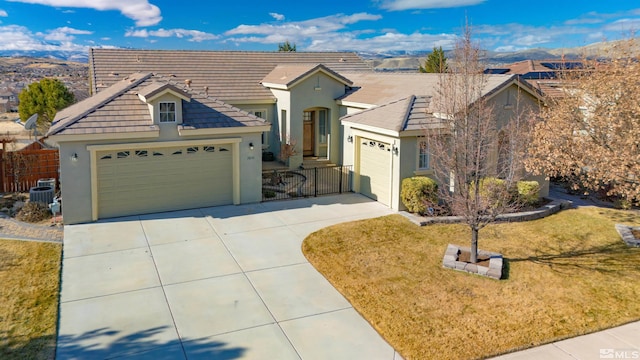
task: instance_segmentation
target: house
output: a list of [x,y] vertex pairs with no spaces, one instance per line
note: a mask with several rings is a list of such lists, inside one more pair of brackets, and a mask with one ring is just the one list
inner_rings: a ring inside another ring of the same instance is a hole
[[88,222],[103,218],[197,207],[256,202],[261,199],[261,159],[259,146],[262,133],[269,131],[270,125],[267,121],[194,90],[187,84],[180,85],[170,78],[148,73],[133,73],[91,97],[59,112],[48,133],[49,139],[57,144],[60,150],[60,179],[63,201],[63,214],[66,223]]
[[525,81],[545,95],[555,99],[563,96],[563,86],[561,76],[563,72],[585,71],[585,64],[579,60],[572,60],[556,59],[554,60],[525,60],[505,65],[499,68],[489,68],[484,71],[487,74],[495,74],[518,75]]
[[[170,210],[261,201],[261,151],[279,153],[283,147],[295,147],[295,154],[287,159],[288,168],[298,169],[308,157],[353,167],[355,190],[394,209],[403,209],[399,196],[401,179],[416,175],[431,175],[428,153],[423,145],[424,128],[435,116],[429,105],[439,79],[436,74],[379,73],[372,71],[362,59],[351,53],[171,51],[151,50],[93,49],[90,53],[90,80],[93,96],[60,112],[51,127],[48,135],[60,148],[63,210],[66,223],[85,222],[103,218]],[[525,102],[537,104],[540,94],[513,75],[489,75],[483,94],[499,109],[499,117],[506,119],[512,114],[516,93],[523,93]]]
[[8,112],[17,111],[18,97],[14,91],[9,88],[5,87],[0,89],[0,112]]

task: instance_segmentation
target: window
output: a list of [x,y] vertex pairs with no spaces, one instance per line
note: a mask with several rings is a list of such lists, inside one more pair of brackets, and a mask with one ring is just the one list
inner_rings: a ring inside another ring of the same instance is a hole
[[160,104],[159,102],[159,107],[160,123],[175,122],[176,122],[176,104],[173,102],[161,102]]
[[[247,111],[250,113],[254,115],[263,119],[266,119],[267,114],[266,110],[255,110],[251,111]],[[267,144],[268,140],[268,134],[267,132],[263,132],[261,136],[262,145]]]
[[280,139],[282,144],[288,143],[287,138],[287,111],[285,110],[281,110],[280,129],[281,133],[281,137]]
[[319,141],[322,145],[327,143],[327,126],[327,111],[325,110],[319,110],[319,114],[318,119],[319,117],[318,127],[319,137]]
[[249,112],[257,117],[264,119],[266,119],[266,111],[262,110],[257,110],[253,111],[249,111]]
[[426,170],[424,169],[430,169],[428,145],[426,141],[424,140],[420,140],[418,146],[418,169]]

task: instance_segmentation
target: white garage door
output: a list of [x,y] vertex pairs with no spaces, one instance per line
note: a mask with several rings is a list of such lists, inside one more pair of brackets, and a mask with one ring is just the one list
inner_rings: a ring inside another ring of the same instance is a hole
[[229,204],[233,203],[232,145],[206,145],[145,149],[125,149],[97,152],[97,183],[98,217],[103,218]]
[[361,193],[386,205],[390,206],[391,152],[391,148],[390,144],[384,143],[369,139],[363,138],[360,141],[359,181]]

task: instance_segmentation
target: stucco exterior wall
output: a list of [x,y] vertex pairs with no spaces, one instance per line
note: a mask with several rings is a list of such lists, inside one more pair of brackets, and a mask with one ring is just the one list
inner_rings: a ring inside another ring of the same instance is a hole
[[265,151],[270,151],[275,153],[279,146],[277,142],[278,128],[278,116],[277,105],[274,101],[274,103],[256,104],[245,104],[231,105],[254,114],[257,111],[263,111],[267,113],[263,117],[265,120],[272,124],[270,132],[267,132],[266,142],[262,144],[262,149]]
[[[186,145],[191,140],[240,138],[239,149],[239,159],[240,203],[260,202],[262,198],[261,187],[262,183],[261,172],[262,167],[260,147],[261,133],[237,134],[228,134],[217,136],[191,136],[187,138],[179,136],[174,123],[172,128],[165,126],[161,127],[159,139],[142,138],[105,140],[99,141],[68,141],[58,142],[60,153],[60,168],[61,172],[60,183],[63,206],[63,216],[66,224],[92,222],[91,173],[91,160],[90,151],[86,150],[88,145],[143,143],[148,142],[154,143],[172,141],[183,141]],[[71,161],[72,154],[77,154],[77,161]],[[252,151],[249,146],[251,142],[255,144]]]
[[[278,118],[282,110],[287,110],[287,122],[286,126],[289,139],[296,142],[296,155],[289,159],[289,168],[297,168],[302,164],[303,156],[302,148],[303,144],[303,111],[314,108],[323,108],[328,110],[328,130],[327,149],[330,161],[337,164],[341,164],[341,129],[339,119],[341,115],[340,109],[335,100],[345,92],[344,84],[322,73],[317,73],[302,81],[289,90],[270,89],[277,99],[276,103]],[[316,150],[319,145],[317,141],[318,123],[316,118],[315,127],[315,146]],[[278,134],[282,125],[279,118],[277,130],[273,130],[274,134]],[[279,134],[273,136],[279,139]]]
[[[402,149],[404,145],[404,139],[384,134],[359,129],[345,124],[343,127],[344,137],[342,141],[343,147],[343,165],[353,165],[354,177],[354,192],[360,192],[360,187],[358,174],[360,163],[359,144],[364,138],[382,142],[389,144],[394,148],[398,148],[398,154],[392,152],[390,165],[391,169],[390,196],[390,200],[389,207],[395,210],[401,210],[403,207],[400,198],[400,184],[403,174],[410,168],[405,164],[403,164],[403,158]],[[348,141],[349,136],[353,136],[353,142]],[[408,160],[404,159],[405,163]]]

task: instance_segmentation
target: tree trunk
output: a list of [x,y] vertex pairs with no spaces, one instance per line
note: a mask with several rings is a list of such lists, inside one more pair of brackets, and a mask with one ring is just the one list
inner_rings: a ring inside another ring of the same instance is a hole
[[479,231],[476,227],[472,227],[472,237],[471,241],[470,258],[470,262],[475,264],[478,260],[478,235]]

